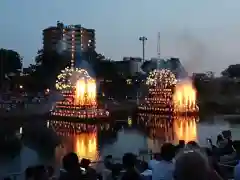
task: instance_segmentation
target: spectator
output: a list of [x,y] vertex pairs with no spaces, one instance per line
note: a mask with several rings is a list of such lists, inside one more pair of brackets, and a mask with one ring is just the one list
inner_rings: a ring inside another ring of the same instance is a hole
[[158,163],[159,163],[159,162],[161,158],[161,157],[160,153],[155,153],[153,159],[149,161],[148,166],[149,169],[152,170],[153,166]]
[[216,171],[216,173],[217,173],[223,178],[225,178],[226,177],[224,173],[220,167],[218,163],[218,159],[216,155],[214,155],[213,151],[211,149],[207,148],[205,148],[205,151],[208,158],[208,162],[210,167],[212,171]]
[[186,146],[188,147],[186,148],[195,149],[199,149],[200,147],[197,142],[193,141],[189,141]]
[[174,168],[173,162],[172,161],[175,155],[175,146],[170,143],[165,143],[161,148],[161,161],[160,159],[159,163],[155,164],[152,169],[152,180],[172,180],[172,176]]
[[50,180],[55,179],[54,176],[54,168],[52,166],[48,166],[47,169],[49,179],[52,179]]
[[104,165],[105,167],[103,171],[102,172],[102,176],[103,180],[105,180],[109,179],[110,176],[111,178],[113,163],[112,164],[113,159],[112,161],[112,157],[113,156],[109,155],[105,157],[104,161]]
[[141,178],[140,174],[137,171],[135,167],[136,160],[136,156],[134,154],[130,153],[126,153],[123,157],[122,160],[125,171],[123,174],[121,178],[121,180],[140,180]]
[[68,179],[74,180],[78,180],[83,178],[83,175],[80,169],[79,161],[78,156],[74,153],[73,152],[64,156],[62,161],[64,170],[63,171],[60,175],[59,180],[70,180]]
[[97,174],[96,170],[92,168],[89,166],[91,163],[92,162],[88,159],[83,158],[81,161],[80,165],[83,170],[86,174],[86,176],[89,180],[93,180],[97,179]]
[[48,174],[44,166],[42,165],[38,166],[35,166],[33,171],[34,171],[33,179],[36,180],[47,180],[48,178]]
[[87,159],[83,158],[80,163],[80,166],[83,168],[88,169],[91,162],[89,159]]
[[183,140],[179,140],[179,143],[176,147],[176,153],[177,153],[182,149],[185,147],[185,141]]
[[33,167],[28,167],[25,171],[25,179],[28,180],[33,180],[34,176],[34,171]]
[[218,148],[224,148],[225,147],[227,143],[226,142],[221,134],[220,133],[217,137],[217,139],[216,144]]
[[210,166],[209,166],[207,157],[203,155],[200,151],[196,150],[185,150],[182,152],[180,152],[176,158],[174,174],[174,179],[177,180],[211,180],[221,180],[221,178],[218,174],[213,171],[211,171]]
[[238,152],[237,154],[238,164],[235,166],[234,171],[234,180],[240,180],[240,160],[239,162],[240,158],[240,154]]
[[148,167],[148,163],[144,162],[142,164],[143,168],[143,172],[141,174],[144,180],[151,180],[152,178],[152,169],[151,171]]
[[122,169],[123,169],[122,164],[116,163],[118,164],[114,164],[112,167],[111,180],[115,180],[119,179]]

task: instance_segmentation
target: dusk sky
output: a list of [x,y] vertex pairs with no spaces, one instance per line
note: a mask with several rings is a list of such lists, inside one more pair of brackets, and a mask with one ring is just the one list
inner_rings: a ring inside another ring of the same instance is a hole
[[38,49],[42,48],[42,30],[47,27],[56,25],[57,20],[61,21],[65,24],[81,24],[87,28],[92,28],[96,29],[96,43],[97,51],[115,60],[121,60],[123,56],[141,56],[142,52],[141,44],[138,37],[144,35],[148,38],[146,45],[146,58],[157,57],[157,33],[161,31],[161,53],[162,57],[168,57],[172,56],[179,57],[187,70],[196,72],[212,70],[218,73],[230,64],[236,63],[240,63],[240,0],[234,0],[146,0],[84,0],[43,0],[39,1],[33,0],[0,0],[0,48],[12,49],[18,51],[24,59],[24,67],[32,63]]

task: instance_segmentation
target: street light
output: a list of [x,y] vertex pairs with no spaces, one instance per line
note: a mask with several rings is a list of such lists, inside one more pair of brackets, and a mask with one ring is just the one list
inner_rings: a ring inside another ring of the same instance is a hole
[[142,49],[143,47],[142,52],[142,60],[144,63],[145,59],[145,41],[148,39],[144,36],[140,36],[142,37],[139,37],[139,39],[142,43]]

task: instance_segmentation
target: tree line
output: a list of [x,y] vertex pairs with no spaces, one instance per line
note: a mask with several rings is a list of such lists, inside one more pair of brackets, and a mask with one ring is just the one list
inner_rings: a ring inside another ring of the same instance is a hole
[[[0,85],[1,89],[5,89],[6,87],[12,89],[19,87],[20,84],[26,88],[30,90],[36,91],[43,90],[47,88],[53,88],[55,85],[57,75],[67,66],[70,66],[70,58],[69,54],[65,53],[59,53],[56,51],[52,51],[44,52],[43,49],[38,51],[33,64],[30,64],[27,68],[23,68],[23,57],[19,53],[14,50],[6,49],[0,49]],[[107,84],[104,88],[108,89],[108,91],[119,91],[119,87],[122,91],[126,90],[126,77],[122,77],[118,72],[118,69],[112,61],[107,60],[104,56],[100,54],[95,51],[90,51],[85,53],[86,60],[92,68],[95,74],[96,78],[100,79],[109,80],[117,83],[111,83]],[[240,78],[240,64],[235,64],[233,65],[229,65],[222,73],[223,76],[231,78]],[[144,70],[144,66],[142,69]]]
[[[52,51],[44,52],[43,49],[39,49],[33,63],[28,66],[27,68],[23,68],[23,59],[19,53],[13,50],[4,49],[0,49],[0,82],[1,88],[8,89],[17,89],[21,84],[26,90],[33,91],[39,91],[43,90],[47,88],[54,88],[57,76],[66,66],[70,66],[70,55],[67,53],[59,53],[56,51]],[[96,78],[101,79],[107,79],[116,82],[121,82],[122,78],[117,74],[117,69],[112,62],[108,60],[102,55],[94,51],[85,53],[86,60],[89,64],[93,70]],[[115,86],[109,87],[110,89],[113,88],[120,89]]]

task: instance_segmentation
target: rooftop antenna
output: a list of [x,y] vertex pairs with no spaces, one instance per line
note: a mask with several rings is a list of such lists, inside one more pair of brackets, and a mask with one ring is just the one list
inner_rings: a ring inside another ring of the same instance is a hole
[[160,51],[160,32],[158,32],[157,46],[157,69],[159,69],[160,60],[161,56]]

